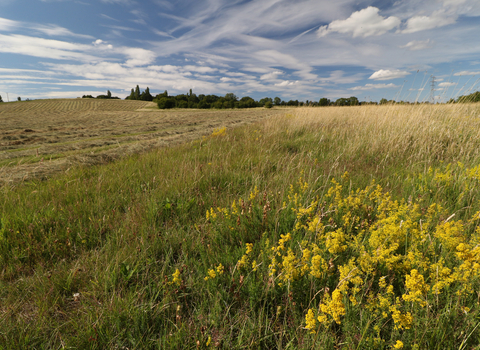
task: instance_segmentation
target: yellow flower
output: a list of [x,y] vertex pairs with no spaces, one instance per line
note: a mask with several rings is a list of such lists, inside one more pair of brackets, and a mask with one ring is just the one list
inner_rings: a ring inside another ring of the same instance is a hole
[[399,349],[403,348],[404,344],[399,340],[397,340],[396,344],[392,347],[395,349]]
[[420,306],[425,306],[426,303],[423,298],[430,287],[425,283],[423,275],[419,274],[417,270],[412,269],[410,275],[406,275],[406,280],[405,284],[407,291],[408,289],[408,294],[404,294],[402,297],[405,301],[410,302],[419,302]]
[[343,296],[340,290],[336,289],[332,294],[331,300],[326,302],[325,304],[321,304],[320,307],[321,311],[325,314],[330,314],[338,325],[341,323],[340,317],[346,314],[345,306],[343,302]]
[[313,310],[311,309],[309,309],[305,317],[306,323],[306,329],[310,330],[310,333],[314,334],[316,333],[315,329],[316,325],[316,322]]
[[181,284],[180,273],[179,269],[176,269],[175,273],[172,274],[173,278],[172,283],[174,283],[178,285],[180,285]]

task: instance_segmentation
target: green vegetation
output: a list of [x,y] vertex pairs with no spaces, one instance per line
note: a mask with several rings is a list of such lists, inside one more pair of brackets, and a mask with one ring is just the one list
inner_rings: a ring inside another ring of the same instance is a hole
[[[110,91],[111,90],[107,90],[107,94],[105,95],[98,95],[96,98],[99,99],[119,99],[119,97],[113,96],[112,95]],[[94,98],[92,95],[83,95],[82,98]]]
[[455,101],[458,103],[469,103],[480,102],[480,91],[478,91],[471,94],[465,96],[461,96]]
[[0,202],[0,343],[6,349],[33,348],[146,349],[271,348],[309,349],[313,348],[366,349],[416,348],[421,349],[474,348],[480,341],[478,291],[480,287],[480,214],[480,122],[476,116],[480,110],[472,104],[449,105],[332,107],[327,109],[302,108],[288,115],[237,129],[218,128],[208,137],[180,146],[161,149],[100,167],[76,168],[44,182],[28,182],[16,187],[3,187]]

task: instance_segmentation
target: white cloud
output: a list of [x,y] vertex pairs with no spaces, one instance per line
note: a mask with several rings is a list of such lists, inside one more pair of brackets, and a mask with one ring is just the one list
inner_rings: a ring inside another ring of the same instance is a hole
[[199,66],[188,65],[183,67],[183,69],[187,71],[193,71],[199,73],[204,73],[202,74],[209,73],[213,73],[217,71],[218,71],[218,69],[205,66]]
[[21,24],[20,22],[19,22],[3,18],[0,17],[0,31],[10,31],[22,25]]
[[156,57],[155,53],[151,51],[141,48],[120,48],[121,52],[127,55],[128,59],[125,64],[128,66],[140,66],[147,65],[153,63]]
[[378,14],[379,9],[375,7],[370,6],[365,9],[355,12],[346,20],[336,20],[332,22],[327,26],[323,26],[316,32],[319,37],[327,36],[326,35],[331,32],[336,32],[344,34],[352,34],[353,37],[365,37],[377,35],[381,35],[399,26],[401,22],[399,18],[392,16],[385,18]]
[[452,24],[456,22],[458,16],[453,13],[447,13],[444,9],[436,11],[430,16],[414,16],[407,20],[406,24],[406,28],[400,32],[405,33],[414,33],[420,31],[432,29]]
[[298,81],[292,82],[294,81],[290,81],[286,80],[279,83],[275,84],[275,86],[280,87],[290,86],[294,85],[298,83]]
[[360,80],[364,78],[364,74],[358,73],[357,73],[353,75],[346,75],[344,71],[340,70],[334,70],[336,71],[332,71],[328,77],[322,77],[321,76],[320,81],[325,83],[342,84],[346,84],[355,83]]
[[284,73],[281,71],[277,71],[279,70],[264,74],[259,78],[262,80],[274,80],[278,78],[278,75],[282,75]]
[[450,82],[443,82],[437,85],[440,87],[448,87],[457,85],[456,83]]
[[19,35],[0,35],[0,52],[21,54],[31,56],[64,60],[69,59],[84,61],[96,60],[96,57],[80,51],[85,49],[85,45],[76,44],[55,40]]
[[66,28],[55,25],[31,25],[31,29],[35,30],[48,35],[51,36],[69,36],[89,39],[93,38],[92,36],[88,35],[78,34],[74,33],[67,29]]
[[473,75],[479,75],[480,73],[480,71],[460,71],[462,72],[455,73],[454,76],[458,76]]
[[358,90],[362,91],[378,89],[379,89],[398,88],[399,86],[392,83],[388,84],[367,84],[364,86],[357,86],[349,89],[352,90]]
[[422,41],[418,41],[416,40],[408,42],[406,45],[402,46],[399,47],[401,48],[405,48],[411,51],[415,51],[420,50],[427,49],[432,47],[433,42],[430,41],[430,39],[429,39]]
[[388,80],[392,79],[401,78],[405,76],[410,74],[410,73],[406,71],[396,70],[385,70],[381,69],[373,73],[368,79],[379,80]]
[[477,0],[443,0],[444,7],[448,7],[453,8],[458,15],[463,15],[473,17],[480,16],[480,2]]

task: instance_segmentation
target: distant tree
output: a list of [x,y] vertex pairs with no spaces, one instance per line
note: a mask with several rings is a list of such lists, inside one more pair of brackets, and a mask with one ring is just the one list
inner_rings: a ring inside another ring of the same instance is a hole
[[263,106],[268,102],[274,103],[273,102],[273,100],[271,98],[267,97],[263,98],[257,103],[261,106]]
[[0,103],[4,102],[0,94]]
[[110,90],[107,90],[107,98],[109,99],[113,98],[112,97]]
[[292,101],[294,100],[290,100],[286,103],[288,107],[289,106],[297,106],[299,105],[299,101],[298,100]]
[[175,107],[176,103],[175,104],[175,99],[172,97],[162,97],[158,100],[157,104],[160,109],[170,109]]
[[17,97],[17,101],[21,101],[21,97]]
[[226,99],[224,100],[231,101],[236,101],[238,100],[237,96],[233,93],[227,93],[224,98]]
[[273,99],[275,105],[278,106],[280,105],[282,101],[281,100],[279,97],[275,97],[274,100]]
[[269,109],[273,107],[273,105],[271,101],[267,101],[264,106],[264,107]]
[[135,89],[134,96],[134,100],[139,100],[140,98],[140,89],[138,84]]
[[379,102],[380,105],[387,104],[388,102],[388,100],[384,98],[382,98]]
[[252,98],[248,96],[245,96],[240,99],[238,106],[238,108],[253,108],[257,106],[257,102]]
[[192,92],[192,90],[191,88],[189,92],[188,103],[188,108],[197,108],[200,101],[199,97],[197,97],[197,95]]
[[91,95],[83,95],[82,98],[95,98]]
[[319,101],[319,106],[329,106],[330,104],[330,100],[326,98],[321,98]]
[[203,109],[207,109],[210,108],[210,104],[204,99],[203,99],[201,100],[200,100],[197,106],[197,108]]
[[457,100],[458,103],[469,103],[480,102],[480,91],[478,91],[471,94],[464,96],[460,96]]
[[129,100],[133,100],[135,99],[135,95],[134,90],[132,87],[130,95],[125,99]]
[[349,105],[349,99],[345,98],[340,98],[336,100],[334,104],[337,106],[345,106]]
[[151,101],[153,100],[153,96],[150,94],[149,87],[147,87],[145,91],[141,94],[140,99],[144,101]]
[[349,105],[351,106],[355,106],[359,105],[359,101],[357,97],[353,96],[352,96],[348,99],[349,101]]

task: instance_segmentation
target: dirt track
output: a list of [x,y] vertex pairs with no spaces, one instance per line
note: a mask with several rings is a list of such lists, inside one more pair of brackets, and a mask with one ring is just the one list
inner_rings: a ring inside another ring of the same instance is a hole
[[0,185],[35,178],[45,178],[54,173],[66,170],[74,164],[96,164],[108,162],[126,155],[145,151],[149,149],[190,141],[211,133],[214,128],[225,127],[229,128],[257,121],[269,116],[286,113],[286,109],[202,110],[158,110],[153,102],[113,100],[67,99],[63,100],[46,100],[5,103],[0,103]]

